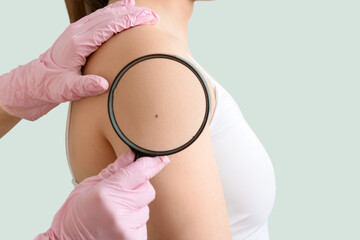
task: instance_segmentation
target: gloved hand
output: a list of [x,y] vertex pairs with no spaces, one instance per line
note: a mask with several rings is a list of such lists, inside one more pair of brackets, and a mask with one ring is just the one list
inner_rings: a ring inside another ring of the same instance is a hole
[[124,153],[113,163],[101,171],[99,175],[88,178],[81,182],[72,192],[64,204],[56,214],[54,218],[50,229],[46,232],[37,236],[34,240],[142,240],[147,239],[147,230],[146,223],[149,218],[149,209],[148,204],[155,199],[155,191],[149,180],[164,168],[170,161],[167,156],[151,157],[142,157],[133,162],[135,155],[131,150]]
[[69,25],[66,29],[49,49],[38,58],[7,73],[0,76],[0,105],[5,111],[14,116],[32,121],[36,120],[47,113],[59,104],[63,102],[77,100],[83,97],[97,95],[106,92],[109,86],[107,81],[100,76],[90,75],[81,76],[81,67],[86,63],[86,57],[99,48],[100,45],[105,42],[115,34],[134,26],[144,24],[157,24],[160,20],[160,16],[150,9],[142,7],[135,7],[135,0],[124,0],[116,2],[96,11]]

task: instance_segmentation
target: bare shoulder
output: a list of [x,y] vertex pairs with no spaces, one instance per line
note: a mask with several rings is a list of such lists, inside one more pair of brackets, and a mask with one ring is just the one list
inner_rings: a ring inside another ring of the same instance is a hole
[[[108,80],[111,85],[116,75],[130,62],[137,58],[150,54],[161,53],[179,56],[191,62],[191,58],[188,56],[187,51],[176,39],[155,25],[148,25],[144,24],[128,29],[114,36],[100,47],[98,50],[89,57],[83,72],[85,74],[96,74],[101,76]],[[136,88],[137,95],[146,96],[152,95],[152,99],[141,99],[144,101],[150,101],[157,102],[156,96],[160,97],[163,93],[165,88],[169,96],[176,93],[168,90],[178,90],[182,88],[184,92],[194,96],[196,90],[198,93],[197,97],[202,97],[198,87],[194,86],[199,83],[195,75],[189,73],[190,71],[185,69],[184,65],[167,60],[153,59],[148,61],[150,64],[142,64],[144,67],[137,67],[141,65],[140,63],[133,67],[131,72],[135,72],[138,78],[142,77],[142,81],[133,82],[132,87]],[[96,97],[101,104],[102,108],[97,110],[101,116],[106,115],[108,92],[104,94]],[[113,136],[114,132],[109,121],[99,121],[99,126],[107,137]],[[215,95],[209,79],[204,76],[210,91],[211,99],[210,119],[212,119],[215,106]],[[118,155],[129,147],[120,143],[115,151]],[[188,97],[183,100],[189,102],[193,102],[196,100]],[[173,111],[174,116],[182,113]],[[144,94],[139,94],[141,89]],[[179,88],[173,88],[174,84]],[[139,83],[139,87],[134,85]],[[127,73],[124,78],[129,75]]]
[[182,46],[180,45],[168,34],[154,25],[138,25],[140,26],[133,27],[119,33],[114,36],[106,42],[94,53],[89,57],[84,70],[84,74],[89,74],[95,71],[99,73],[111,82],[118,71],[124,67],[128,63],[138,57],[149,54],[161,51],[165,53],[171,53],[186,57],[186,52]]
[[[94,74],[99,75],[107,79],[110,86],[118,73],[122,69],[129,63],[137,58],[150,54],[160,53],[176,55],[188,60],[189,58],[185,49],[173,37],[154,25],[140,25],[135,27],[128,29],[114,36],[100,47],[96,52],[91,55],[88,59],[83,72],[85,74]],[[143,63],[138,64],[131,68],[132,74],[126,74],[122,79],[130,78],[136,75],[136,79],[142,79],[138,81],[131,79],[132,85],[127,87],[135,88],[127,91],[136,90],[137,96],[142,97],[139,101],[147,102],[148,101],[157,102],[156,96],[160,97],[165,94],[164,89],[167,89],[167,95],[172,94],[169,90],[173,89],[175,91],[176,89],[172,87],[174,83],[183,83],[177,87],[177,91],[181,86],[184,92],[194,92],[197,88],[193,85],[199,82],[195,76],[185,72],[184,66],[173,61],[157,59],[153,59]],[[128,149],[115,134],[109,120],[105,121],[99,119],[99,127],[104,134],[110,141],[116,142],[114,149],[117,155]],[[99,103],[95,106],[102,106],[101,109],[96,109],[100,116],[107,116],[107,99],[110,91],[105,92],[107,93],[95,97]],[[194,101],[195,99],[186,98],[187,101]],[[144,99],[144,96],[153,96],[148,99]],[[142,117],[143,121],[146,122],[150,120]],[[173,115],[180,114],[173,111]],[[186,78],[187,81],[181,80]],[[172,76],[171,80],[168,76]]]
[[[227,215],[225,200],[213,150],[209,126],[209,122],[197,140],[185,150],[169,156],[171,161],[160,173],[150,180],[156,191],[156,199],[149,205],[150,211],[150,219],[147,224],[149,240],[162,239],[231,239],[231,235]],[[135,68],[129,77],[132,83],[128,85],[126,91],[137,93],[137,97],[126,103],[128,109],[136,109],[140,102],[148,102],[148,112],[162,111],[174,118],[183,114],[198,114],[181,110],[178,106],[182,104],[187,105],[192,102],[196,102],[201,92],[195,93],[199,88],[193,86],[200,81],[181,64],[174,64],[153,60],[151,66],[139,68]],[[151,53],[162,53],[174,55],[189,59],[184,49],[165,33],[153,26],[139,26],[129,29],[115,36],[107,42],[97,51],[89,59],[84,70],[84,74],[97,74],[106,78],[110,84],[121,69],[134,59]],[[104,109],[99,109],[99,115],[98,128],[109,142],[118,156],[129,149],[115,133],[107,116],[107,101],[108,93],[97,96]],[[149,141],[153,141],[145,132],[153,127],[153,115],[136,112],[132,112],[137,125],[142,126],[144,131],[133,132],[132,138],[140,138]],[[160,104],[159,98],[179,94],[179,89],[184,92],[190,97],[184,99],[182,103],[174,101],[166,104]],[[169,132],[174,134],[187,131],[186,126],[183,130],[175,127],[159,133],[165,139]],[[193,111],[203,111],[203,109],[198,109]]]

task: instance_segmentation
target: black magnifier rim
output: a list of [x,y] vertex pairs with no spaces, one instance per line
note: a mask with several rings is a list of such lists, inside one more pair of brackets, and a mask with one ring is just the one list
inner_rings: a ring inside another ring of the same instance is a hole
[[[131,149],[139,152],[141,156],[148,156],[152,157],[159,156],[170,155],[178,152],[184,149],[190,145],[198,138],[205,127],[207,121],[209,121],[210,113],[210,104],[211,102],[209,89],[207,84],[200,72],[194,67],[192,63],[181,57],[173,55],[158,53],[143,56],[136,59],[127,64],[117,75],[114,80],[109,91],[108,102],[108,108],[109,118],[112,125],[114,129],[117,134]],[[133,66],[138,63],[153,58],[164,58],[174,60],[184,65],[190,69],[199,79],[204,91],[206,100],[206,109],[203,122],[197,133],[186,143],[181,146],[171,150],[161,151],[155,151],[138,146],[125,136],[118,125],[114,113],[113,106],[114,96],[114,92],[120,80],[125,73]]]

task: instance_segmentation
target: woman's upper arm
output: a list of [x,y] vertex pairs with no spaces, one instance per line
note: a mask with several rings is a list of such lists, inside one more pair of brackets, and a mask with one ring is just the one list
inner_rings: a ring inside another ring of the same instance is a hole
[[[204,130],[194,143],[185,149],[175,154],[169,155],[171,162],[158,174],[150,180],[156,191],[155,200],[149,204],[150,212],[150,218],[147,223],[148,239],[153,240],[177,239],[182,240],[194,239],[199,240],[231,239],[231,235],[227,215],[226,206],[221,183],[213,150],[208,123]],[[152,53],[164,53],[176,55],[186,58],[185,52],[172,45],[166,37],[158,35],[154,37],[140,38],[148,30],[140,28],[137,32],[124,32],[123,36],[112,39],[105,47],[113,51],[104,50],[92,59],[93,64],[98,63],[103,66],[104,74],[111,84],[117,72],[133,59]],[[181,71],[175,64],[165,67],[162,62],[153,61],[151,75],[146,67],[133,69],[137,79],[126,89],[131,92],[143,92],[129,102],[117,104],[127,104],[127,109],[135,109],[140,103],[148,102],[152,111],[166,112],[170,117],[186,113],[178,107],[178,103],[170,101],[166,104],[158,105],[157,96],[171,94],[171,90],[163,92],[166,89],[170,89],[166,85],[173,71],[176,72],[176,78],[189,77],[188,71],[183,66]],[[116,134],[109,123],[100,126],[105,136],[113,147],[118,156],[128,149],[128,148]],[[136,118],[136,124],[145,130],[153,128],[153,122],[150,115],[144,114],[145,116]],[[131,139],[140,138],[147,142],[160,141],[138,131],[131,132]],[[178,86],[185,91],[194,91],[194,86],[190,82],[197,82],[197,78],[193,75],[194,81],[178,81]],[[187,129],[179,129],[175,126],[164,131],[160,131],[158,135],[165,138],[169,132],[181,133]],[[183,101],[197,101],[189,98]],[[100,62],[109,62],[108,66]],[[127,80],[132,81],[131,76]],[[123,46],[132,45],[127,48]],[[130,113],[135,115],[139,113]]]

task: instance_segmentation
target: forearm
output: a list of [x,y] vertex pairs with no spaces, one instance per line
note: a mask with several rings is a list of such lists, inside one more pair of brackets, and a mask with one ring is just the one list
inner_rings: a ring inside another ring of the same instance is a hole
[[1,138],[9,132],[9,131],[22,119],[11,115],[4,110],[0,107],[0,138]]

